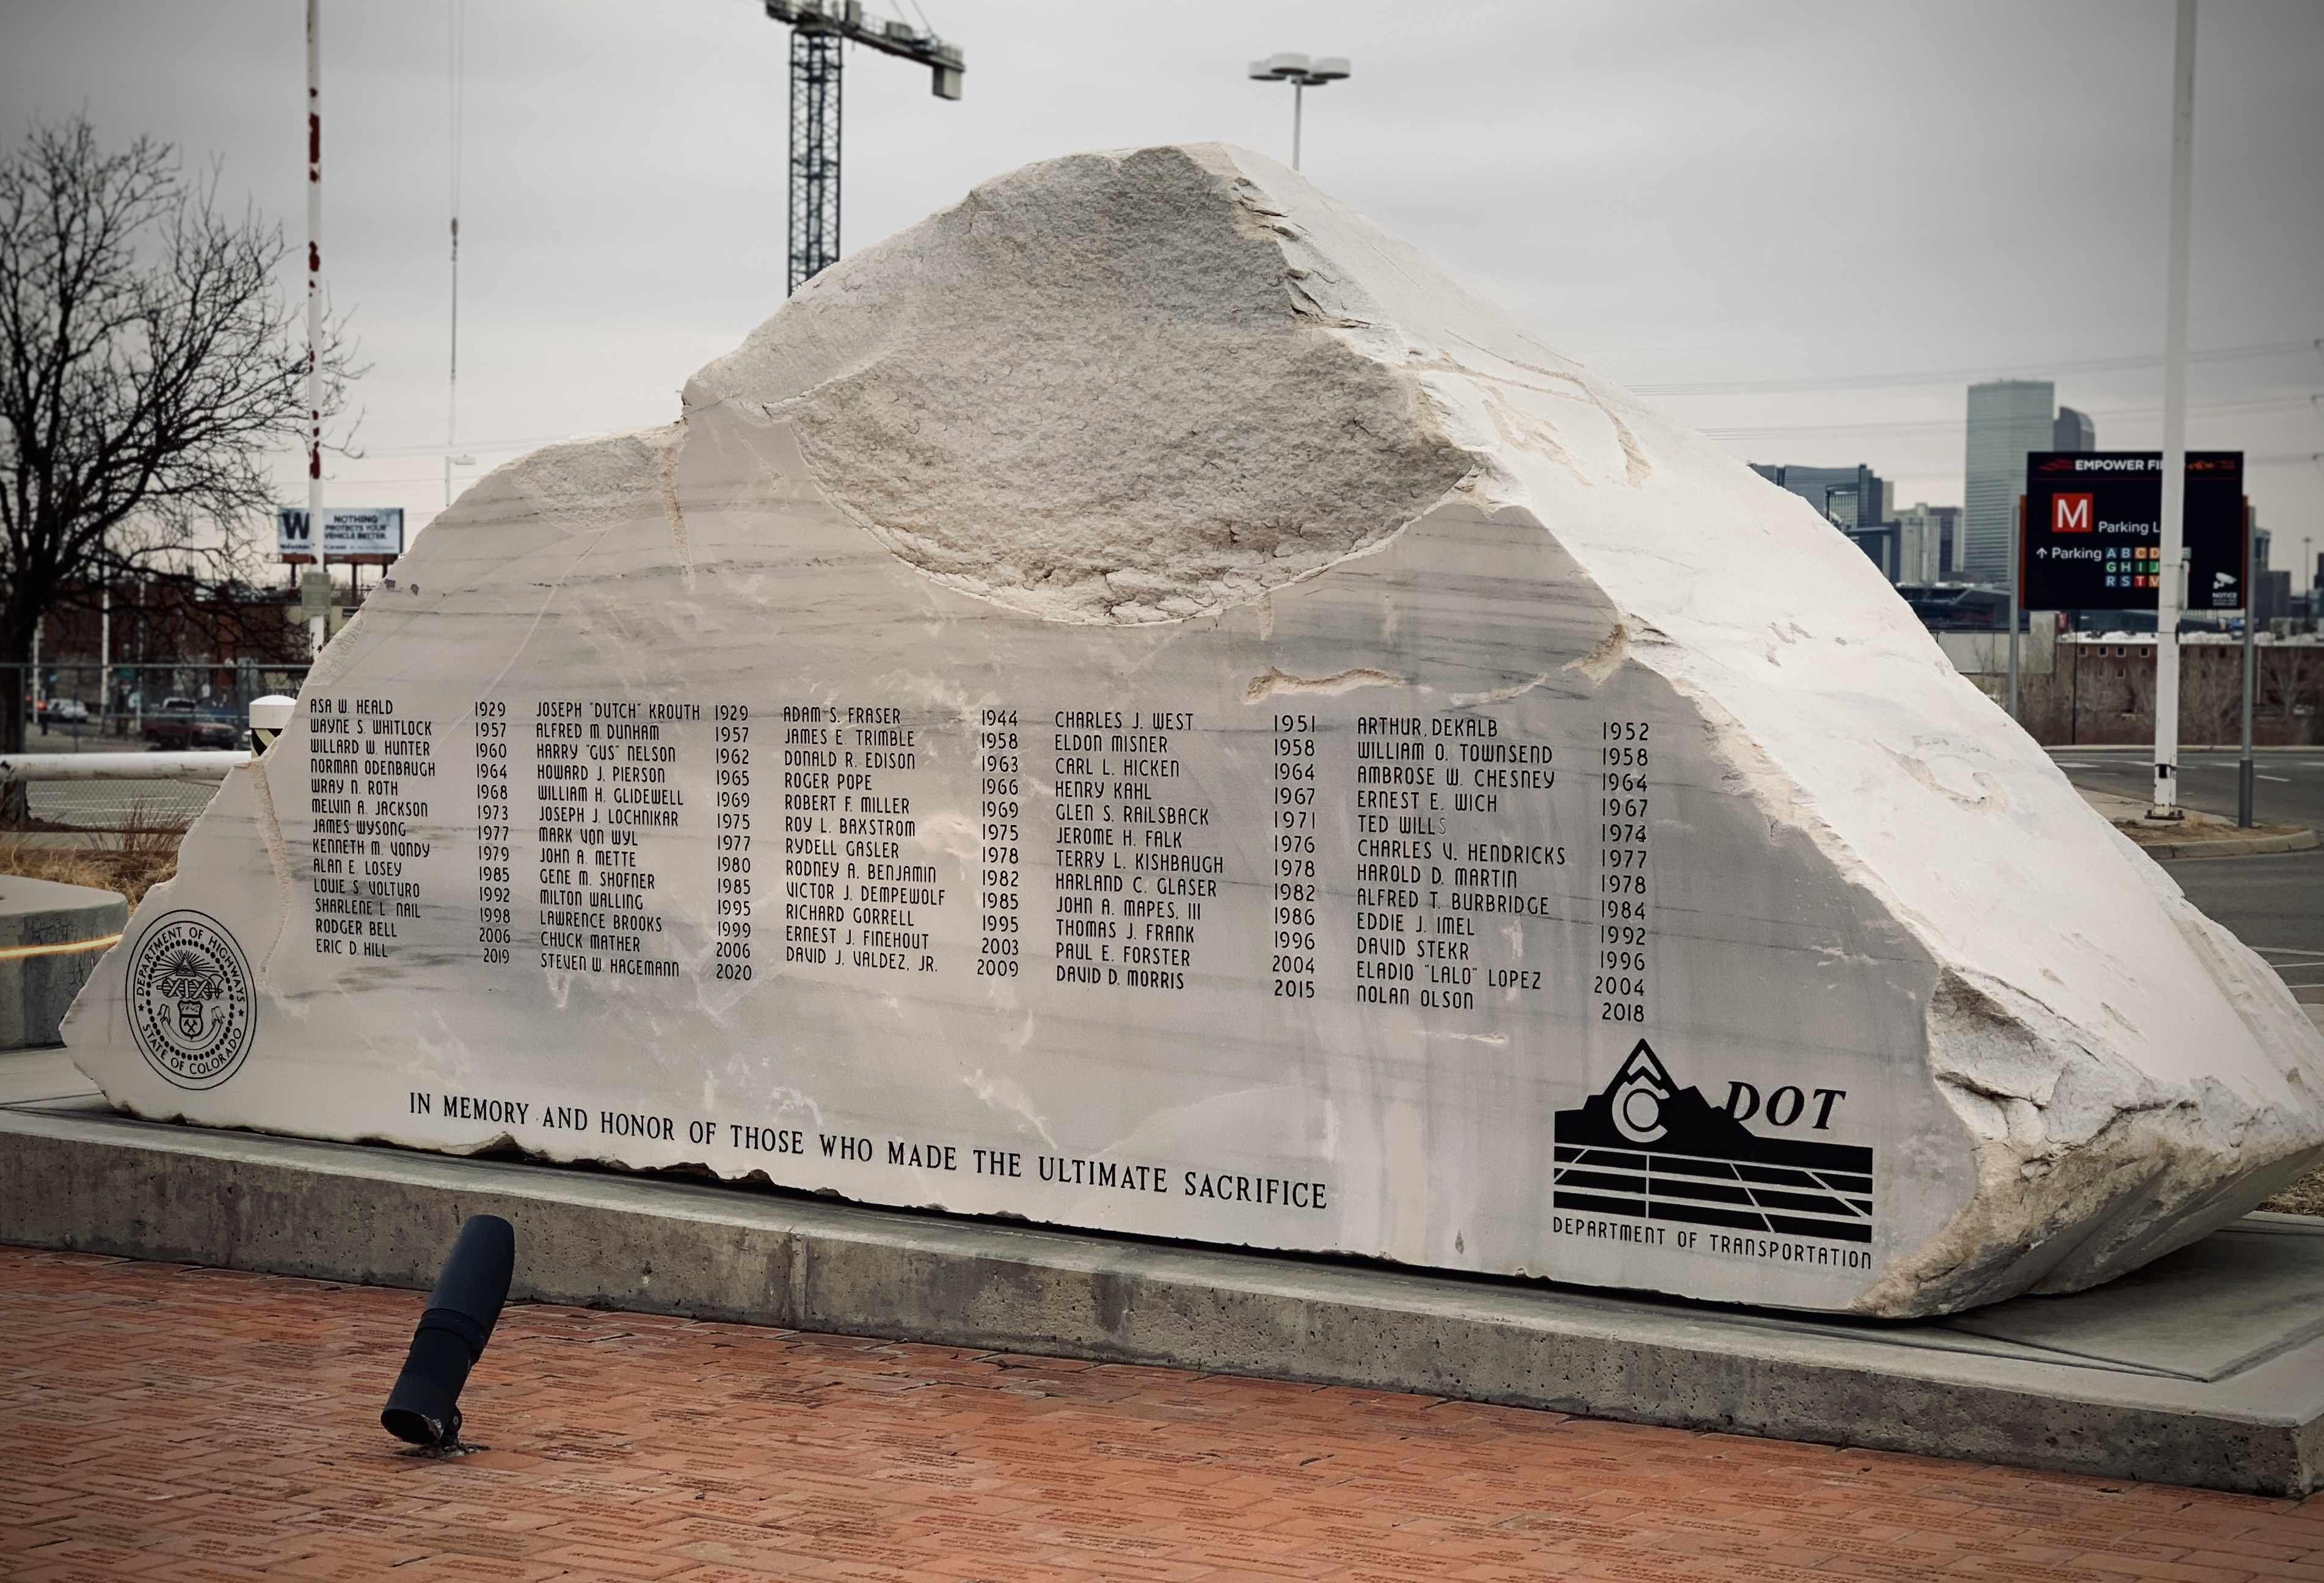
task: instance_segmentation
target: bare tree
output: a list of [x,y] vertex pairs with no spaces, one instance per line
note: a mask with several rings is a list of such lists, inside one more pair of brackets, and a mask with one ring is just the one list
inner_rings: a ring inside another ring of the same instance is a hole
[[2317,649],[2315,645],[2297,642],[2277,642],[2259,649],[2263,692],[2272,696],[2281,715],[2282,741],[2290,744],[2304,741],[2307,732],[2300,722],[2303,711],[2312,711],[2314,706],[2305,695],[2312,684],[2307,674]]
[[2156,677],[2152,648],[2140,650],[2145,663],[2142,663],[2135,655],[2121,678],[2125,714],[2138,717],[2145,722],[2144,730],[2151,732],[2155,714]]
[[2240,732],[2241,658],[2239,646],[2184,644],[2181,648],[2182,678],[2181,718],[2181,737],[2190,745],[2199,740],[2214,748]]
[[[170,146],[142,136],[121,152],[105,150],[84,117],[34,126],[21,148],[0,162],[0,694],[14,695],[40,620],[67,586],[165,565],[229,564],[270,505],[266,456],[304,434],[309,354],[276,273],[287,249],[280,231],[249,210],[237,219],[217,212],[216,178],[188,179]],[[321,353],[329,411],[337,409],[349,373],[336,331]],[[24,726],[22,700],[9,695],[0,720],[0,751],[21,750]]]

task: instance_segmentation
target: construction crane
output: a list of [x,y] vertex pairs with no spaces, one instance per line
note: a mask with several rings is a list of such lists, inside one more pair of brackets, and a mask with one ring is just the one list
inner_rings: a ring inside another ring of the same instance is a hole
[[768,18],[791,25],[788,212],[788,267],[787,296],[840,256],[842,45],[850,41],[932,68],[932,93],[941,99],[960,100],[965,67],[962,51],[929,32],[899,21],[867,16],[859,0],[764,0]]

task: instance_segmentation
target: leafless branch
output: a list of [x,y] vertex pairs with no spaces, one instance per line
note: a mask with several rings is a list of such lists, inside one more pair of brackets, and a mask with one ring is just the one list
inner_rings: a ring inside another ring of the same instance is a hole
[[[228,567],[271,506],[267,456],[303,436],[308,351],[277,272],[287,253],[281,233],[252,210],[229,217],[217,206],[217,170],[188,179],[170,146],[142,136],[123,150],[106,150],[85,118],[34,125],[23,146],[0,162],[0,661],[23,661],[37,621],[67,585],[192,557]],[[351,372],[341,327],[334,323],[319,353],[328,414],[340,410]],[[22,735],[21,711],[0,710],[0,750]]]

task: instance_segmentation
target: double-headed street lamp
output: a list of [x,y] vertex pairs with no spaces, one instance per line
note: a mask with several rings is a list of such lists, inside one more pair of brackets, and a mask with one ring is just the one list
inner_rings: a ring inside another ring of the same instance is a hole
[[1286,51],[1250,64],[1249,75],[1252,80],[1289,82],[1295,86],[1293,164],[1295,170],[1300,168],[1303,99],[1305,87],[1321,87],[1351,76],[1351,63],[1346,58],[1323,57],[1312,60],[1305,54]]

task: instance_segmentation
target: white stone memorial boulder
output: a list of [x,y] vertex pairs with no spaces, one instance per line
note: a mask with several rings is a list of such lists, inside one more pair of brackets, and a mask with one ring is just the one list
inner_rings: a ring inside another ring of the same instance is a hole
[[1029,167],[820,275],[690,386],[670,428],[550,447],[493,473],[432,526],[324,656],[280,742],[228,782],[76,1006],[66,1037],[110,1099],[141,1116],[458,1152],[495,1146],[1069,1227],[1864,1314],[1916,1315],[2103,1282],[2241,1214],[2324,1153],[2324,1042],[2273,975],[2089,808],[2037,746],[1957,673],[1863,554],[1803,503],[1528,335],[1414,251],[1266,159],[1208,144],[1079,155]]

